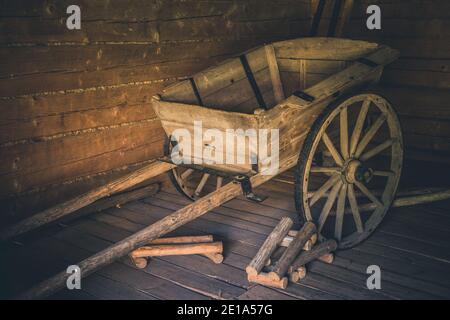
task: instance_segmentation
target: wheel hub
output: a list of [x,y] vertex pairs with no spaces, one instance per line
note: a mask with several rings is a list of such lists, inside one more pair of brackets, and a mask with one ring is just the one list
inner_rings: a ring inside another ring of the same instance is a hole
[[343,174],[347,183],[351,183],[352,184],[356,182],[356,181],[364,183],[367,183],[372,179],[373,175],[373,171],[371,168],[367,168],[363,163],[358,160],[354,159],[350,159],[345,165],[344,169]]

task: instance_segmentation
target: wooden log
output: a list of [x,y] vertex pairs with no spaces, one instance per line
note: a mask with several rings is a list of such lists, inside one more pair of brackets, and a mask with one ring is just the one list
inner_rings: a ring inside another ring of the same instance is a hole
[[219,264],[223,262],[224,258],[222,254],[218,253],[204,253],[206,254],[201,254],[206,257],[216,264]]
[[202,236],[185,236],[173,237],[161,238],[150,241],[149,244],[177,244],[186,243],[184,244],[191,243],[204,243],[213,242],[213,236],[211,235],[206,235]]
[[318,260],[319,260],[325,263],[329,264],[333,263],[334,259],[334,255],[333,253],[329,253],[319,257]]
[[0,240],[4,241],[47,224],[59,219],[94,202],[99,199],[114,193],[121,191],[167,171],[174,167],[174,165],[163,162],[156,161],[127,175],[70,200],[41,212],[21,221],[14,225],[4,228],[0,233]]
[[269,235],[259,250],[256,255],[250,263],[246,268],[247,275],[255,275],[259,273],[262,269],[272,254],[275,250],[277,246],[287,234],[293,223],[292,219],[288,217],[283,217],[279,223]]
[[297,234],[297,235],[291,243],[277,262],[273,270],[269,274],[276,279],[281,279],[287,272],[289,267],[305,244],[312,236],[316,232],[316,228],[313,222],[306,222]]
[[145,246],[137,249],[130,253],[133,258],[151,257],[154,256],[186,255],[198,254],[219,253],[223,253],[223,246],[222,242],[214,242],[212,243],[205,243],[185,244],[159,245]]
[[267,286],[273,287],[275,288],[286,289],[288,282],[287,276],[279,280],[275,280],[270,277],[267,273],[260,273],[258,274],[248,274],[248,281],[251,282],[256,283]]
[[[85,277],[100,268],[127,254],[133,250],[148,243],[153,240],[158,238],[199,217],[218,206],[242,194],[242,190],[240,184],[231,182],[200,199],[176,211],[153,224],[85,259],[77,264],[81,270],[81,276]],[[17,296],[18,299],[42,299],[65,287],[66,281],[69,275],[65,270],[48,279],[43,281],[27,291]],[[273,178],[273,175],[266,174],[262,173],[251,177],[252,186],[256,187]],[[297,156],[282,160],[277,174],[279,174],[294,166],[297,161]]]
[[145,258],[135,258],[131,256],[130,257],[130,258],[135,266],[140,269],[142,269],[146,268],[147,264],[147,259]]
[[271,261],[275,263],[276,263],[285,251],[285,247],[281,246],[279,246],[273,253],[271,256]]
[[[284,237],[284,238],[280,244],[280,246],[284,247],[288,247],[295,237],[297,233],[297,231],[291,230],[290,232],[289,230],[288,236]],[[311,249],[317,241],[317,234],[315,234],[307,241],[302,249],[307,251]]]
[[289,268],[289,271],[294,271],[310,262],[331,252],[337,250],[337,242],[334,240],[328,240],[316,246],[310,251],[305,251],[300,254],[293,262]]
[[[275,263],[267,265],[265,269],[269,272],[273,271],[276,263],[281,257],[286,249],[295,237],[299,231],[295,230],[291,230],[288,232],[288,236],[285,237],[278,248],[277,248],[271,256],[271,260]],[[311,250],[311,249],[315,244],[317,240],[317,234],[314,234],[305,244],[302,249],[302,250],[306,251]]]
[[292,282],[296,283],[302,279],[304,279],[306,276],[306,269],[307,268],[303,267],[298,268],[298,269],[291,272],[289,272],[289,280]]

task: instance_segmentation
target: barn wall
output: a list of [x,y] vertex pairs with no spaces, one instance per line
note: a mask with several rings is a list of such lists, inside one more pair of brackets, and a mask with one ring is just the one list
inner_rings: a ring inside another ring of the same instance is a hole
[[[344,31],[343,37],[381,42],[401,51],[401,58],[386,69],[381,82],[383,92],[393,103],[400,116],[405,140],[407,156],[411,159],[450,163],[450,1],[446,0],[355,0],[351,18]],[[366,27],[366,7],[371,4],[376,4],[380,6],[382,13],[382,29],[370,31]],[[330,17],[333,1],[329,1],[329,5],[326,9],[326,18]],[[326,34],[327,20],[321,26],[321,34]]]
[[[172,81],[191,74],[228,56],[266,42],[304,35],[309,25],[310,1],[288,0],[243,0],[239,1],[215,0],[158,0],[112,1],[90,0],[65,1],[57,0],[2,0],[0,4],[0,171],[1,178],[0,191],[1,221],[7,222],[21,218],[106,182],[140,166],[161,154],[164,136],[160,125],[149,103],[151,96]],[[69,31],[65,25],[66,9],[69,4],[79,4],[82,12],[82,30]]]

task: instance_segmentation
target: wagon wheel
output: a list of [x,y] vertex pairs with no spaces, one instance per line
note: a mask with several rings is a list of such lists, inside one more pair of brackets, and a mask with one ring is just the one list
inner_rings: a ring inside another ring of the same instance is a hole
[[365,93],[340,99],[330,105],[316,121],[306,139],[299,158],[296,175],[295,192],[296,207],[306,221],[315,221],[321,239],[334,238],[339,244],[339,248],[348,248],[356,245],[368,237],[380,223],[394,200],[402,168],[403,154],[402,134],[398,118],[390,103],[384,98],[374,93]]
[[[178,191],[189,199],[194,201],[202,197],[219,188],[229,182],[229,179],[209,173],[205,173],[199,170],[194,169],[181,166],[178,166],[169,171],[169,176],[172,183]],[[165,145],[165,154],[169,156],[172,148],[168,138]]]

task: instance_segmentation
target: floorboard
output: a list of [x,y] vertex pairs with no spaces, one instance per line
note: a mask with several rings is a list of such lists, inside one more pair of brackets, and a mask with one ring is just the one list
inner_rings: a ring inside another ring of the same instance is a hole
[[[292,174],[287,173],[275,181],[271,181],[257,189],[257,193],[270,197],[262,203],[255,203],[239,197],[174,231],[169,235],[197,235],[210,234],[224,243],[224,262],[218,266],[203,256],[176,256],[152,258],[145,269],[136,269],[128,258],[123,258],[82,280],[82,290],[64,290],[53,295],[49,299],[132,299],[141,300],[170,299],[268,299],[272,300],[299,299],[450,299],[450,201],[417,206],[391,209],[385,220],[372,236],[357,247],[337,253],[334,263],[330,265],[317,261],[307,265],[307,277],[296,284],[290,284],[286,290],[276,289],[248,283],[245,268],[273,228],[283,216],[289,216],[295,220],[295,227],[299,226],[300,220],[295,210],[293,195]],[[172,187],[168,186],[155,196],[110,209],[64,224],[55,225],[42,232],[21,238],[19,242],[2,245],[0,257],[3,262],[1,268],[2,298],[10,298],[34,284],[149,225],[190,203],[190,200],[181,195]],[[367,267],[374,264],[379,265],[382,271],[382,288],[378,290],[367,290]]]

